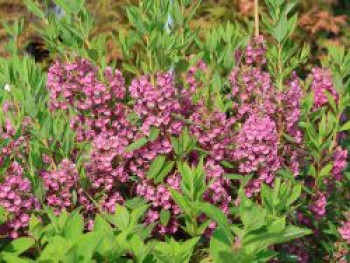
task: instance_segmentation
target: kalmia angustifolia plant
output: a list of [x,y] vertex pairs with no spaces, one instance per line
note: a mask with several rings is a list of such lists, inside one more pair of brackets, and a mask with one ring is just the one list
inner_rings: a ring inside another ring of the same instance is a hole
[[[1,248],[0,259],[6,262],[34,259],[40,261],[91,262],[274,262],[346,262],[349,245],[348,193],[349,175],[346,171],[348,151],[347,137],[350,126],[348,121],[350,53],[340,48],[329,48],[329,57],[306,74],[300,74],[300,66],[306,61],[309,50],[307,45],[300,50],[291,38],[297,21],[296,1],[266,0],[264,8],[255,0],[255,37],[241,25],[228,23],[200,34],[202,29],[192,30],[189,23],[201,1],[180,0],[176,1],[145,0],[125,10],[132,26],[127,38],[122,31],[116,39],[123,53],[123,63],[109,65],[106,60],[105,38],[92,37],[93,19],[84,6],[84,1],[53,1],[64,11],[60,16],[43,12],[35,1],[27,0],[25,5],[46,25],[39,30],[54,59],[46,72],[30,58],[21,56],[13,43],[11,60],[1,59],[0,84],[5,87],[0,93],[1,110],[0,121],[0,191],[0,229],[6,245]],[[21,24],[6,27],[18,37]]]

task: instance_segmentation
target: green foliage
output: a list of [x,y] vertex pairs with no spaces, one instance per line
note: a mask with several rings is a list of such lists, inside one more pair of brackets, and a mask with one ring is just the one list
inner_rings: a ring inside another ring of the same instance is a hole
[[177,242],[173,239],[171,238],[164,242],[158,242],[158,243],[154,245],[154,255],[156,259],[156,262],[162,263],[166,263],[189,262],[193,252],[194,248],[198,242],[199,238],[193,238],[188,240],[184,242]]
[[[174,69],[181,72],[187,69],[188,65],[185,63],[191,47],[197,37],[197,32],[190,29],[188,25],[189,21],[194,14],[199,5],[200,1],[181,1],[175,0],[172,5],[172,1],[148,0],[140,2],[139,6],[129,6],[126,10],[129,21],[133,28],[129,31],[127,37],[122,33],[120,33],[118,42],[121,47],[125,62],[122,64],[125,70],[135,74],[155,72],[161,70],[165,70]],[[168,26],[167,25],[169,14],[174,18],[173,24]],[[139,51],[137,53],[133,52],[135,50]]]
[[302,185],[291,181],[281,182],[281,178],[277,178],[275,181],[274,187],[272,188],[264,184],[262,187],[261,192],[262,203],[264,207],[266,207],[267,212],[278,216],[292,211],[291,205],[298,199],[301,193],[302,189]]
[[201,213],[201,207],[203,195],[207,188],[205,178],[205,174],[203,168],[203,162],[201,161],[197,167],[191,168],[187,163],[179,162],[177,163],[177,167],[182,176],[181,185],[181,190],[182,194],[175,190],[169,187],[169,190],[173,199],[183,212],[185,224],[184,229],[189,235],[193,236],[197,236],[202,234],[209,224],[209,220],[199,225],[198,218]]
[[297,14],[292,14],[299,1],[298,0],[288,1],[282,0],[278,1],[270,0],[264,0],[268,8],[268,13],[262,16],[266,32],[272,36],[275,41],[275,45],[269,46],[267,54],[268,64],[269,70],[276,80],[276,86],[279,90],[283,90],[284,81],[297,67],[306,62],[310,52],[310,46],[304,45],[301,50],[296,43],[290,39],[295,29],[297,21]]
[[[226,217],[223,215],[219,217],[220,211],[213,211],[212,218],[217,221],[219,227],[215,232],[210,243],[210,254],[214,262],[226,262],[229,260],[236,260],[243,263],[254,262],[266,262],[277,254],[269,249],[271,246],[282,243],[311,234],[311,231],[287,224],[285,213],[277,214],[271,214],[271,209],[270,204],[266,205],[264,200],[263,207],[246,198],[241,189],[241,201],[237,212],[241,220],[241,224],[235,224],[230,227],[232,234],[227,231],[227,220],[223,221]],[[289,198],[285,195],[288,188],[288,184],[281,184],[278,190],[270,191],[266,191],[261,195],[265,195],[265,199],[275,200],[274,207],[282,207],[283,203],[287,198],[291,205],[300,194],[297,189],[295,195]],[[232,239],[233,234],[236,236]]]

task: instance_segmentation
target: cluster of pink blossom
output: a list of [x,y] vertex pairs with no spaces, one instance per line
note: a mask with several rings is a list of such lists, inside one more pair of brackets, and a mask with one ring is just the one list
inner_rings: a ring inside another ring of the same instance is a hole
[[[215,161],[209,159],[205,164],[204,169],[206,176],[206,180],[208,184],[208,187],[203,197],[204,200],[213,204],[221,209],[221,211],[228,215],[229,212],[229,206],[232,199],[230,192],[230,188],[231,184],[230,180],[224,178],[224,174],[225,172],[223,168],[219,165],[215,163]],[[211,235],[216,228],[216,222],[211,222],[208,227],[206,231],[206,235]],[[200,219],[201,220],[207,219],[203,215]]]
[[26,129],[30,122],[29,118],[25,117],[22,121],[21,125],[21,134],[18,136],[16,136],[17,131],[14,125],[9,118],[6,118],[3,126],[0,130],[0,139],[4,142],[8,142],[2,146],[0,150],[1,153],[0,158],[0,165],[3,165],[6,158],[12,157],[17,160],[24,159],[25,157],[26,150],[28,147],[28,142],[26,133]]
[[338,94],[334,87],[333,86],[333,82],[332,78],[331,73],[329,70],[320,68],[313,68],[312,71],[311,78],[312,76],[312,81],[311,88],[314,93],[314,109],[318,109],[328,103],[328,98],[326,94],[327,91],[332,98],[336,101],[338,100]]
[[230,180],[224,178],[224,174],[225,172],[223,168],[212,160],[209,159],[205,164],[204,170],[206,174],[207,183],[210,183],[207,190],[204,194],[204,198],[205,200],[214,204],[221,208],[222,211],[227,214],[229,210],[229,204],[231,200],[231,197],[228,190],[230,186]]
[[294,73],[293,76],[289,84],[287,89],[282,93],[282,100],[281,100],[283,107],[283,116],[285,117],[286,127],[286,131],[289,135],[293,137],[297,143],[300,143],[302,139],[302,133],[299,127],[298,128],[298,123],[300,119],[301,112],[300,108],[302,95],[302,89],[300,85],[300,81]]
[[211,112],[200,102],[197,108],[190,117],[190,120],[195,124],[190,127],[191,134],[196,137],[201,148],[209,152],[211,157],[216,160],[219,161],[230,158],[232,156],[232,152],[233,140],[235,132],[233,129],[236,119],[232,117],[227,118],[226,114],[218,111]]
[[77,131],[77,140],[82,141],[88,139],[92,139],[100,132],[112,129],[112,127],[118,126],[120,115],[124,113],[124,105],[117,101],[124,98],[126,90],[124,86],[125,81],[119,71],[114,71],[110,68],[106,68],[104,75],[104,79],[107,84],[98,79],[98,69],[91,64],[87,59],[80,59],[72,63],[63,63],[57,62],[50,67],[48,74],[47,86],[50,92],[50,108],[66,110],[70,106],[77,111],[77,116],[71,120],[71,127]]
[[183,122],[172,117],[172,114],[181,114],[182,109],[181,104],[181,96],[187,95],[178,92],[175,86],[175,82],[172,75],[168,73],[163,74],[159,73],[153,81],[157,84],[152,83],[151,76],[144,76],[133,80],[129,88],[130,94],[135,101],[134,110],[140,117],[142,122],[140,129],[145,135],[149,135],[151,127],[168,127],[170,134],[179,134],[183,127]]
[[303,240],[299,240],[301,239],[295,241],[291,244],[286,245],[282,245],[282,246],[288,253],[289,254],[294,256],[292,257],[295,257],[298,263],[306,263],[310,262],[310,256],[305,245],[303,241]]
[[256,37],[251,40],[249,44],[246,48],[244,55],[244,59],[246,64],[250,65],[254,64],[258,66],[265,64],[266,64],[266,46],[264,37],[261,35],[257,37]]
[[326,214],[326,210],[327,200],[325,193],[320,192],[316,194],[313,199],[313,202],[310,207],[310,210],[314,215],[318,219],[322,217]]
[[173,114],[181,115],[185,112],[191,112],[187,107],[192,106],[185,100],[186,90],[181,91],[177,89],[172,75],[168,73],[158,73],[153,79],[152,76],[143,76],[132,81],[129,89],[131,96],[134,100],[134,110],[141,120],[140,134],[136,134],[135,140],[139,136],[148,136],[152,127],[158,128],[160,132],[158,138],[154,141],[137,150],[133,151],[128,167],[131,172],[136,175],[140,180],[136,187],[136,194],[146,199],[151,205],[146,217],[146,223],[149,224],[153,223],[159,219],[161,210],[166,210],[170,212],[170,218],[167,225],[157,224],[154,230],[156,234],[175,233],[178,229],[179,222],[176,217],[180,212],[179,208],[172,199],[167,189],[167,185],[179,191],[180,179],[180,174],[174,173],[165,178],[165,182],[157,185],[151,180],[147,179],[146,173],[152,161],[160,154],[171,156],[173,152],[172,146],[170,140],[170,136],[180,134],[184,126],[184,122],[176,118]]
[[270,115],[274,114],[276,111],[276,103],[275,103],[277,95],[269,73],[262,70],[262,68],[252,67],[235,67],[230,74],[231,88],[231,94],[233,102],[233,110],[234,108],[236,118],[241,118],[254,113],[263,111]]
[[31,210],[36,210],[40,209],[40,205],[36,197],[31,193],[32,189],[31,184],[29,180],[23,176],[23,169],[17,162],[13,162],[9,167],[4,177],[5,181],[0,184],[0,205],[5,209],[8,214],[8,219],[5,224],[1,225],[0,230],[1,233],[8,235],[12,238],[16,238],[25,231],[29,223]]
[[258,173],[258,178],[252,180],[246,191],[247,196],[250,196],[254,193],[260,190],[261,183],[265,182],[269,184],[273,182],[274,174],[281,167],[281,161],[277,150],[278,138],[276,124],[270,117],[262,115],[254,114],[249,117],[242,127],[236,138],[236,147],[233,156],[234,160],[239,163],[239,172],[243,174]]
[[146,223],[149,224],[156,222],[160,217],[160,213],[162,209],[170,212],[171,217],[167,225],[158,224],[154,230],[155,233],[164,234],[168,233],[171,234],[175,233],[178,229],[179,223],[176,217],[181,212],[179,207],[175,203],[172,199],[170,194],[166,186],[173,188],[171,189],[180,190],[180,175],[174,173],[165,180],[165,184],[154,185],[149,181],[144,180],[139,184],[137,186],[136,191],[138,195],[144,198],[152,204],[151,208],[148,212],[146,218]]
[[207,71],[207,66],[204,62],[203,60],[198,60],[196,64],[194,66],[190,67],[186,73],[186,83],[190,92],[190,93],[194,93],[198,91],[199,90],[201,90],[200,85],[204,83],[199,82],[201,81],[200,80],[201,75],[204,75]]
[[333,154],[333,164],[332,173],[335,179],[339,181],[342,180],[343,176],[343,172],[347,166],[347,157],[348,153],[346,149],[342,149],[342,148],[338,146],[335,150]]
[[300,163],[301,155],[296,148],[301,146],[302,142],[302,132],[298,125],[301,113],[300,106],[301,105],[302,91],[299,80],[294,73],[292,79],[290,82],[287,89],[282,93],[281,100],[281,105],[283,105],[283,108],[279,114],[284,117],[285,129],[285,133],[292,137],[294,141],[294,144],[284,142],[284,147],[282,155],[289,158],[284,158],[284,162],[287,167],[289,167],[295,176],[299,175],[300,169]]
[[[300,109],[301,105],[302,91],[299,79],[294,72],[286,84],[287,89],[279,90],[274,86],[270,73],[265,70],[264,65],[266,62],[266,49],[263,38],[259,37],[252,40],[250,44],[242,54],[245,59],[242,66],[235,67],[232,71],[230,76],[234,115],[242,125],[242,129],[236,137],[235,147],[233,159],[239,163],[239,172],[245,174],[258,172],[258,179],[253,180],[247,190],[247,194],[251,195],[259,191],[261,182],[272,183],[276,172],[280,167],[285,166],[289,167],[295,175],[299,174],[301,156],[296,147],[302,145],[302,133],[298,125],[301,113]],[[257,134],[260,138],[266,131],[266,125],[268,131],[273,133],[265,135],[271,136],[271,142],[265,141],[260,141],[257,145],[254,138]],[[294,139],[293,144],[287,141],[283,141],[282,134],[286,134]],[[262,127],[262,133],[256,129],[257,125]],[[250,136],[249,140],[246,136]],[[267,158],[270,160],[263,160]]]
[[[266,70],[266,47],[262,36],[252,40],[242,55],[238,64],[230,74],[231,88],[230,98],[233,106],[229,113],[216,111],[207,106],[203,99],[193,99],[202,84],[197,77],[198,72],[206,73],[207,67],[204,62],[200,61],[186,73],[184,86],[175,82],[174,75],[160,72],[153,75],[146,75],[133,79],[128,89],[120,72],[108,68],[102,73],[87,60],[79,59],[72,63],[56,63],[50,67],[47,84],[50,94],[50,109],[55,110],[73,111],[75,115],[70,126],[77,132],[76,141],[87,141],[91,143],[90,157],[84,168],[89,181],[88,186],[83,189],[76,169],[71,161],[64,160],[57,171],[43,171],[42,176],[46,193],[45,202],[58,213],[63,210],[73,208],[73,190],[77,195],[77,204],[83,206],[90,228],[93,215],[98,209],[114,214],[116,204],[121,204],[130,196],[139,196],[151,203],[145,222],[149,224],[159,221],[161,210],[170,211],[170,219],[168,225],[157,224],[155,233],[164,234],[178,232],[179,224],[178,215],[182,212],[172,199],[167,187],[171,187],[179,191],[181,178],[176,169],[171,170],[163,182],[157,184],[147,177],[147,172],[153,160],[160,154],[165,155],[168,160],[175,160],[175,155],[170,138],[179,135],[185,126],[188,126],[190,134],[198,141],[198,146],[208,154],[205,161],[206,180],[211,183],[204,195],[204,199],[219,207],[224,213],[228,212],[232,196],[230,192],[231,182],[224,178],[225,168],[219,162],[226,160],[237,164],[236,172],[244,175],[253,174],[253,178],[246,188],[247,197],[259,192],[262,183],[272,184],[278,170],[284,166],[289,167],[296,176],[300,173],[301,157],[297,148],[302,146],[303,136],[299,126],[302,91],[299,78],[294,73],[284,85],[286,89],[279,91],[274,85],[271,74]],[[315,68],[312,73],[313,81],[311,86],[315,96],[315,108],[319,108],[328,101],[324,91],[330,92],[337,101],[338,95],[333,88],[330,74],[326,70]],[[334,153],[334,164],[332,173],[338,181],[346,165],[347,151],[338,147]],[[326,194],[319,192],[313,199],[309,208],[316,218],[325,216]],[[149,141],[136,150],[127,151],[126,147],[141,138],[148,137],[154,128],[158,129],[158,137]],[[6,124],[4,138],[13,136],[15,132],[11,124]],[[197,163],[197,149],[188,155],[189,162]],[[284,140],[283,133],[295,139],[293,144]],[[2,148],[3,154],[8,155],[6,148]],[[22,138],[17,144],[24,143]],[[211,228],[215,228],[215,224],[211,224]],[[306,220],[305,215],[299,214]]]
[[339,233],[344,240],[349,244],[350,244],[350,222],[349,220],[345,222],[343,222],[342,226],[338,228]]
[[69,210],[73,209],[74,205],[72,201],[72,192],[78,190],[79,176],[77,170],[75,166],[70,160],[64,159],[60,164],[59,170],[48,172],[44,171],[42,174],[44,185],[46,192],[45,200],[48,206],[50,206],[54,211],[57,214],[64,210]]
[[122,136],[109,136],[104,133],[99,134],[93,142],[93,148],[90,155],[90,160],[86,167],[90,179],[92,183],[92,187],[98,189],[104,189],[109,192],[113,187],[114,182],[117,180],[120,182],[126,182],[128,179],[128,175],[126,171],[124,166],[125,164],[124,160],[117,160],[124,157],[125,159],[126,155],[124,152],[124,148],[129,145],[129,140],[125,137],[120,134]]

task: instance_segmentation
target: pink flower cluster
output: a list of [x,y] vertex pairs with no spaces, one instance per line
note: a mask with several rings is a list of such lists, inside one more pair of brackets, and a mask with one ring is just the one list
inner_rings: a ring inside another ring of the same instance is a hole
[[328,103],[328,98],[326,94],[327,91],[331,97],[332,96],[336,102],[338,99],[338,94],[334,87],[333,86],[333,82],[331,74],[332,73],[328,70],[320,68],[314,68],[313,67],[311,76],[313,80],[311,86],[312,91],[314,92],[314,109],[318,109]]
[[335,179],[339,181],[342,180],[343,176],[343,172],[347,166],[347,157],[348,153],[346,149],[342,149],[342,148],[338,146],[335,150],[333,154],[333,164],[332,173]]
[[193,136],[198,139],[198,142],[202,149],[210,152],[210,156],[217,161],[221,161],[225,159],[229,159],[232,155],[232,149],[235,132],[233,129],[236,119],[232,117],[226,118],[228,117],[224,113],[216,111],[212,112],[207,109],[201,102],[197,107],[197,110],[190,116],[190,120],[195,124],[190,127],[190,131]]
[[24,118],[22,122],[21,133],[17,138],[16,136],[17,130],[15,129],[15,125],[11,122],[9,118],[6,118],[3,126],[0,130],[0,140],[9,142],[1,147],[0,151],[1,155],[0,156],[0,165],[4,165],[5,159],[10,158],[17,160],[25,159],[26,155],[24,154],[28,146],[28,141],[25,134],[26,133],[26,129],[30,122],[30,119]]
[[144,135],[149,135],[151,127],[168,127],[170,134],[179,134],[183,127],[183,123],[179,120],[173,119],[172,114],[181,114],[182,107],[181,106],[181,100],[180,96],[184,96],[187,95],[185,90],[183,93],[177,91],[173,77],[170,73],[162,74],[159,73],[153,81],[155,85],[152,81],[150,76],[144,76],[133,80],[129,88],[130,94],[135,101],[134,110],[139,116],[141,118],[142,124],[140,128]]
[[343,222],[342,226],[338,228],[339,233],[344,240],[349,244],[350,244],[350,222],[349,220],[345,222]]
[[[206,201],[211,203],[220,208],[223,213],[228,214],[229,212],[229,208],[232,198],[230,194],[230,188],[231,184],[230,180],[225,179],[224,176],[225,171],[221,166],[215,163],[215,161],[209,159],[206,163],[204,167],[205,172],[207,177],[205,182],[208,184],[208,188],[204,194],[203,199]],[[206,231],[206,235],[211,235],[216,228],[216,222],[211,222],[208,227]],[[207,219],[203,215],[200,219],[201,220]]]
[[266,46],[264,37],[261,35],[252,39],[247,47],[246,47],[244,59],[246,64],[250,65],[254,64],[259,66],[265,64],[266,64]]
[[270,74],[262,70],[262,68],[248,66],[246,67],[237,67],[233,69],[230,76],[231,86],[231,94],[233,102],[233,108],[235,112],[235,116],[238,118],[246,117],[256,112],[265,112],[270,115],[275,113],[276,109],[276,105],[275,101],[277,96],[275,87],[273,86]]
[[43,172],[42,176],[46,193],[45,200],[48,206],[49,206],[55,210],[53,211],[57,214],[64,210],[71,210],[75,204],[71,201],[73,200],[72,193],[75,189],[77,192],[79,180],[79,176],[77,171],[75,165],[65,158],[60,165],[59,170],[55,171],[47,172]]
[[249,117],[238,134],[236,140],[236,147],[233,155],[234,159],[239,165],[239,172],[245,174],[258,173],[258,178],[253,180],[246,190],[247,196],[250,196],[254,193],[259,191],[261,183],[265,182],[269,184],[273,182],[275,172],[281,167],[281,160],[278,154],[277,149],[278,140],[276,124],[269,116],[259,116],[257,113]]
[[289,167],[295,176],[299,175],[300,171],[301,154],[298,152],[297,147],[302,147],[302,139],[303,137],[302,132],[298,125],[300,119],[301,113],[300,107],[301,105],[302,91],[299,80],[294,73],[292,79],[290,82],[287,89],[282,93],[281,99],[281,103],[283,106],[282,112],[280,112],[280,116],[282,115],[285,127],[285,133],[291,137],[292,137],[295,143],[291,144],[283,141],[284,146],[282,156],[285,156],[284,160],[284,164]]
[[[138,195],[144,198],[152,204],[151,208],[148,212],[146,218],[146,223],[149,224],[156,222],[160,217],[160,213],[162,209],[165,210],[170,211],[171,215],[168,225],[165,226],[159,223],[154,230],[155,233],[164,234],[168,233],[173,235],[178,229],[179,223],[176,217],[181,213],[180,209],[175,203],[172,199],[170,194],[168,190],[164,184],[154,185],[149,181],[144,180],[139,184],[137,186],[136,191]],[[176,190],[180,190],[180,176],[176,173],[169,176],[165,181],[166,185]]]
[[[240,174],[257,174],[257,178],[253,179],[247,189],[247,194],[251,195],[255,192],[259,192],[261,182],[272,183],[276,173],[281,167],[286,166],[297,176],[299,173],[302,156],[298,148],[302,148],[302,133],[298,125],[301,114],[300,106],[301,108],[302,91],[299,78],[294,72],[284,84],[284,89],[280,90],[275,86],[272,80],[271,74],[265,70],[266,56],[266,49],[263,38],[259,37],[252,40],[250,44],[243,53],[242,66],[238,66],[233,69],[230,76],[231,86],[231,95],[233,103],[233,112],[237,122],[242,124],[242,128],[235,137],[233,155],[232,159],[238,163]],[[283,134],[293,138],[293,142],[284,139]]]
[[186,83],[188,86],[188,88],[191,93],[194,93],[201,89],[202,82],[200,82],[201,78],[200,79],[201,75],[204,75],[207,71],[207,65],[205,64],[203,60],[199,60],[194,66],[190,67],[186,73]]
[[301,104],[302,95],[302,89],[300,85],[300,82],[297,76],[294,73],[287,89],[283,92],[281,101],[283,106],[283,115],[285,118],[286,128],[286,132],[295,139],[297,143],[301,143],[302,137],[302,133],[298,125],[299,119],[300,121],[301,112],[300,108]]
[[324,193],[320,192],[321,193],[317,193],[313,199],[313,202],[310,207],[310,211],[311,211],[317,219],[322,218],[326,213],[326,209],[327,201],[326,196]]
[[31,192],[31,184],[29,180],[23,176],[23,169],[17,162],[13,162],[8,169],[5,175],[5,181],[0,184],[0,205],[5,209],[8,214],[8,219],[5,224],[0,227],[0,232],[5,232],[2,234],[8,234],[12,238],[16,238],[25,231],[29,223],[30,218],[31,210],[36,210],[40,209],[40,205],[37,199]]
[[[99,132],[108,130],[118,125],[119,118],[123,111],[124,106],[118,101],[124,98],[125,93],[124,80],[120,72],[116,70],[113,72],[111,68],[106,68],[104,75],[104,81],[98,79],[98,69],[91,64],[88,60],[80,59],[73,63],[68,63],[64,64],[57,62],[49,68],[47,84],[50,94],[50,109],[58,109],[67,110],[70,106],[77,111],[77,116],[71,120],[71,127],[77,131],[77,140],[82,141],[88,139],[93,139]],[[103,82],[108,82],[108,86]]]

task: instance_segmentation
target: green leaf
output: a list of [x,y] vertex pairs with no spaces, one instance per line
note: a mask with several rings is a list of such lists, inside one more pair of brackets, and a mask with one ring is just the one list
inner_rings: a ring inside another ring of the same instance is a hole
[[[265,224],[267,211],[263,209],[258,205],[254,203],[249,199],[244,196],[241,196],[241,202],[239,208],[239,213],[241,217],[242,222],[246,230],[254,230],[258,228],[259,228]],[[255,216],[259,214],[259,217]]]
[[334,113],[337,113],[337,108],[336,103],[332,94],[326,90],[324,90],[324,94],[327,96],[328,100],[329,103]]
[[143,137],[139,139],[132,143],[127,147],[125,149],[126,152],[130,152],[138,149],[142,147],[148,143],[148,142],[147,138]]
[[137,197],[130,199],[126,201],[125,206],[130,209],[132,210],[145,205],[146,203],[146,202],[143,198]]
[[333,164],[330,163],[328,164],[322,168],[319,175],[320,179],[328,175],[330,175],[330,173],[333,167]]
[[0,225],[4,223],[6,221],[7,217],[7,212],[4,207],[0,206]]
[[301,193],[302,187],[302,186],[303,185],[299,184],[295,186],[294,186],[292,194],[290,195],[287,202],[287,206],[291,205],[293,203],[297,200]]
[[113,216],[114,224],[119,228],[122,230],[127,229],[128,226],[130,221],[130,216],[128,211],[126,207],[120,205],[116,205],[115,213]]
[[158,138],[160,131],[160,129],[152,126],[149,137],[149,139],[148,137],[149,141],[153,142],[154,141]]
[[69,13],[73,12],[72,11],[69,6],[65,0],[54,0],[54,2],[55,2],[57,6],[61,7],[65,12],[69,14]]
[[96,62],[98,61],[99,55],[98,50],[96,49],[89,49],[87,52],[90,59]]
[[28,10],[32,13],[38,17],[42,19],[45,19],[45,14],[40,6],[39,6],[34,2],[31,0],[25,0],[24,2]]
[[24,263],[33,262],[30,260],[21,258],[13,254],[5,252],[2,252],[0,258],[2,262],[11,263]]
[[32,238],[26,237],[22,237],[24,238],[20,238],[16,239],[9,244],[4,248],[2,252],[7,252],[17,256],[21,255],[23,253],[29,249],[34,246],[35,242],[36,241]]
[[78,210],[77,210],[73,212],[72,212],[67,220],[63,230],[63,236],[67,238],[74,238],[82,234],[84,230],[84,221],[82,215],[80,215]]
[[174,137],[169,138],[171,139],[172,146],[176,154],[179,155],[181,154],[182,150],[181,143],[180,145],[179,139],[178,139]]
[[112,231],[112,227],[110,225],[102,216],[98,214],[95,219],[94,224],[94,231],[97,232],[103,232],[110,233]]
[[49,239],[49,243],[48,244],[42,252],[39,258],[38,257],[38,262],[51,262],[53,258],[57,261],[54,262],[66,262],[65,258],[68,252],[72,247],[73,245],[71,240],[66,239],[61,236],[57,235]]
[[170,218],[170,211],[168,210],[162,209],[160,215],[160,221],[163,226],[167,226]]
[[218,227],[222,228],[226,236],[229,240],[231,240],[233,236],[232,235],[228,221],[226,216],[220,209],[213,205],[209,203],[198,203],[197,206],[200,210],[212,219],[216,221],[218,223]]
[[41,236],[43,231],[42,226],[40,222],[37,217],[33,214],[32,213],[29,223],[29,231],[30,235],[34,237],[35,239],[39,240]]
[[75,262],[93,262],[92,257],[101,241],[103,239],[104,233],[98,232],[90,232],[80,236],[76,239],[74,243],[75,249],[74,248],[75,256]]
[[171,172],[175,163],[176,162],[172,161],[170,162],[166,162],[165,166],[164,164],[160,172],[155,178],[155,183],[158,183],[163,182],[164,178]]
[[184,197],[178,192],[175,190],[171,188],[168,188],[171,195],[175,202],[185,214],[191,214],[189,213],[193,210],[191,208]]
[[341,126],[340,130],[338,131],[346,131],[350,130],[350,121],[347,122]]
[[234,164],[233,164],[230,162],[226,160],[223,160],[221,163],[221,165],[227,168],[231,169],[235,167]]
[[76,14],[83,9],[85,2],[85,0],[77,0],[73,1],[69,1],[69,7],[72,13]]
[[130,217],[130,226],[134,227],[134,226],[138,225],[137,224],[143,217],[146,213],[146,212],[149,207],[149,205],[145,205],[145,204],[143,205],[133,209],[131,212]]
[[7,146],[10,141],[10,138],[7,138],[0,143],[0,148],[2,148],[6,146]]
[[288,31],[287,22],[288,24],[287,18],[286,16],[282,16],[275,27],[275,28],[272,29],[272,34],[278,42],[282,42],[287,35]]
[[147,173],[147,178],[152,179],[156,177],[157,175],[161,170],[164,163],[166,159],[167,158],[163,155],[158,155],[153,161]]

